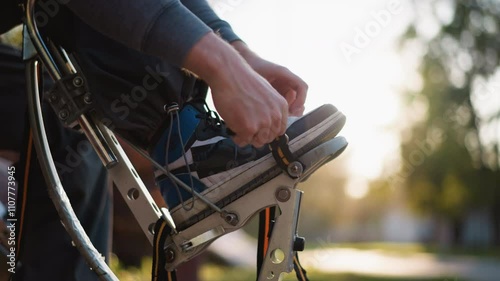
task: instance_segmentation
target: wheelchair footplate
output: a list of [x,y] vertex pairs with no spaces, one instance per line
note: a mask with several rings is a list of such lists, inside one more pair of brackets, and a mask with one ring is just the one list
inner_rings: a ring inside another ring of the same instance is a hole
[[274,220],[274,224],[265,257],[262,264],[258,280],[281,280],[282,273],[290,273],[293,269],[295,252],[304,250],[304,239],[298,235],[298,222],[303,191],[297,189],[297,184],[309,176],[320,167],[340,154],[347,147],[347,140],[342,137],[336,137],[320,145],[304,154],[289,165],[299,165],[288,168],[297,173],[292,176],[288,172],[283,172],[269,181],[222,208],[221,212],[215,212],[203,219],[184,229],[176,231],[172,229],[166,236],[165,243],[163,247],[165,256],[165,267],[166,271],[172,271],[180,265],[204,251],[214,240],[224,235],[239,229],[246,225],[250,219],[264,209],[271,207],[277,207],[277,215]]

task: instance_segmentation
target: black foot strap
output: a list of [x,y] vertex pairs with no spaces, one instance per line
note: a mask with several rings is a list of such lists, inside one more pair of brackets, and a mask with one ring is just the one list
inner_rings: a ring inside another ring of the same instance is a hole
[[166,258],[164,248],[165,241],[171,230],[166,221],[161,218],[156,222],[154,230],[153,251],[152,276],[152,281],[177,281],[176,275],[176,271],[167,271],[165,268],[166,262]]
[[269,144],[273,157],[277,163],[279,167],[287,173],[290,177],[294,179],[298,178],[302,174],[291,170],[291,164],[295,162],[301,165],[302,170],[306,167],[299,161],[297,157],[296,158],[290,150],[288,143],[289,139],[286,134],[276,138],[274,141]]

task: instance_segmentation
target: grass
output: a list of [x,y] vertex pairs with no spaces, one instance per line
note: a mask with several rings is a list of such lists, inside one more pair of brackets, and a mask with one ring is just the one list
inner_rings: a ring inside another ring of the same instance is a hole
[[[345,243],[339,244],[313,243],[309,243],[307,249],[334,248],[340,249],[345,248],[364,250],[373,250],[400,255],[408,255],[422,253],[427,253],[445,256],[474,256],[482,258],[489,257],[500,258],[500,248],[472,248],[458,247],[445,249],[437,246],[428,246],[420,244],[402,243]],[[227,267],[211,264],[205,264],[199,272],[200,281],[255,281],[256,277],[255,270]],[[368,276],[352,274],[330,274],[314,271],[308,271],[310,281],[417,281],[468,281],[451,277],[438,277],[426,279],[419,278],[417,279],[411,278]],[[144,259],[140,268],[126,268],[120,263],[116,257],[111,258],[111,267],[121,281],[139,281],[151,279],[151,258]],[[294,273],[286,276],[283,280],[288,281],[296,280]]]
[[[311,281],[466,281],[468,280],[449,278],[436,278],[424,279],[420,278],[416,279],[409,278],[381,277],[368,276],[349,274],[330,274],[313,271],[308,271],[308,276]],[[200,272],[201,281],[256,281],[256,276],[255,271],[209,265],[205,265]],[[297,280],[294,273],[290,273],[282,280],[287,281],[295,281]]]
[[[256,281],[256,275],[255,270],[251,270],[238,268],[233,268],[210,264],[208,264],[203,266],[199,273],[200,281]],[[383,277],[367,276],[351,274],[330,274],[313,271],[308,271],[308,276],[311,281],[468,281],[468,280],[452,278],[437,278],[423,279],[388,277]],[[141,267],[139,268],[130,267],[126,268],[121,264],[116,257],[113,257],[111,261],[111,268],[116,274],[120,281],[138,281],[151,280],[151,259],[149,258],[144,259]],[[286,275],[283,281],[295,281],[297,280],[294,273]]]
[[115,255],[112,255],[110,262],[110,266],[111,270],[115,273],[120,281],[138,281],[151,280],[152,258],[145,258],[142,260],[142,264],[140,268],[134,267],[124,267]]

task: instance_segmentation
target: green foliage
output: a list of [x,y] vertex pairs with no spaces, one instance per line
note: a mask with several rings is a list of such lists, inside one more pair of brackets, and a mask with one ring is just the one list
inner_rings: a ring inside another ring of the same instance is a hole
[[[319,281],[418,281],[467,281],[463,279],[441,277],[437,278],[416,278],[394,277],[389,277],[369,276],[353,274],[341,274],[323,273],[315,271],[308,271],[308,276],[310,280]],[[201,273],[202,277],[201,280],[206,281],[255,281],[255,272],[249,270],[230,268],[211,266],[205,266]],[[294,273],[292,273],[285,276],[284,281],[293,281],[297,280]]]
[[439,1],[422,3],[415,0],[415,5],[431,5],[434,13],[423,15],[420,20],[434,20],[440,24],[440,31],[430,38],[422,34],[419,20],[411,25],[402,41],[402,48],[409,42],[418,42],[428,50],[422,58],[419,70],[423,83],[421,90],[415,93],[408,93],[410,107],[415,102],[424,102],[429,108],[422,122],[414,124],[401,146],[402,156],[404,160],[404,182],[411,205],[419,212],[433,214],[454,220],[460,220],[469,209],[477,207],[495,209],[500,203],[500,185],[499,168],[500,164],[498,138],[486,139],[482,133],[486,126],[499,126],[500,104],[493,115],[486,118],[480,114],[481,108],[487,101],[476,102],[475,92],[487,90],[479,88],[477,81],[488,81],[498,70],[500,51],[500,3],[492,1],[449,1],[452,17],[447,20],[440,16],[444,5],[438,5]]

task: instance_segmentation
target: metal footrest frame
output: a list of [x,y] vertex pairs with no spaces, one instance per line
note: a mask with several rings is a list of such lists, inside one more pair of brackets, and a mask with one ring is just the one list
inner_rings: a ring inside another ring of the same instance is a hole
[[269,241],[269,245],[258,280],[280,280],[283,273],[290,273],[293,269],[293,258],[296,251],[301,251],[302,238],[298,236],[297,230],[301,201],[303,192],[295,188],[299,182],[320,167],[317,163],[323,164],[340,154],[348,144],[344,137],[336,137],[299,157],[300,162],[304,164],[305,168],[301,177],[294,179],[283,173],[228,205],[223,208],[225,213],[234,214],[237,220],[236,224],[228,222],[227,218],[218,213],[214,213],[190,227],[172,235],[166,240],[165,249],[167,258],[166,270],[173,270],[182,263],[198,255],[216,239],[224,235],[239,229],[246,225],[249,220],[265,208],[274,206],[278,207],[278,215],[275,219],[274,227]]

